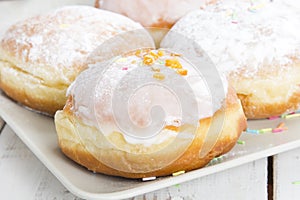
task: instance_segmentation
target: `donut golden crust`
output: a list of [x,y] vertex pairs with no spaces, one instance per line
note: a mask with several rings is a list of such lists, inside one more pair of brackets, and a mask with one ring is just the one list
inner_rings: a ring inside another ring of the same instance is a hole
[[[66,90],[80,72],[86,68],[86,61],[90,53],[103,43],[119,33],[139,29],[143,29],[141,25],[121,15],[86,6],[67,6],[48,13],[30,18],[20,22],[10,27],[5,34],[0,44],[0,87],[8,96],[24,105],[33,109],[53,115],[58,109],[62,109],[66,100]],[[137,44],[146,45],[147,42],[137,40],[130,43]],[[151,46],[152,40],[149,39],[147,44]]]
[[[200,126],[192,143],[184,153],[176,160],[168,165],[158,170],[144,173],[129,173],[131,172],[117,170],[104,164],[93,156],[96,152],[90,152],[82,142],[84,138],[78,136],[76,128],[73,122],[75,121],[79,122],[80,129],[91,132],[96,135],[100,134],[98,130],[90,126],[86,125],[79,120],[70,109],[73,101],[71,97],[69,98],[63,111],[58,111],[55,116],[55,122],[58,135],[59,146],[64,154],[71,159],[83,166],[92,171],[115,176],[120,176],[130,178],[137,178],[157,176],[165,176],[181,170],[188,171],[205,166],[211,159],[227,152],[234,146],[241,133],[246,127],[246,121],[239,100],[238,100],[234,91],[230,88],[226,100],[226,106],[225,106],[215,113],[213,117],[202,119],[200,122]],[[213,120],[220,120],[223,116],[225,113],[225,120],[219,137],[212,149],[202,158],[199,157],[199,152],[204,142],[205,134],[208,130]],[[144,160],[148,160],[146,156],[140,155],[136,156],[133,154],[118,150],[109,150],[103,155],[111,158],[120,165],[129,165],[133,163],[137,163],[140,165],[151,165],[151,163],[145,163]],[[152,159],[157,160],[164,159],[169,156],[164,154]],[[101,141],[94,141],[94,143],[101,143]],[[174,152],[176,152],[176,148],[174,148]]]
[[256,119],[267,118],[271,116],[279,116],[284,113],[291,112],[297,110],[300,106],[300,81],[299,77],[300,73],[300,59],[293,59],[293,63],[287,66],[270,66],[261,71],[255,75],[255,81],[253,78],[245,76],[243,70],[235,73],[230,73],[229,80],[237,92],[237,95],[241,101],[244,111],[247,118]]
[[4,64],[0,62],[0,76],[1,74],[0,83],[0,88],[11,98],[32,109],[46,113],[52,115],[58,110],[64,106],[66,101],[65,97],[66,91],[66,86],[62,85],[63,86],[50,87],[52,86],[42,84],[41,79],[32,76],[26,73],[24,73],[17,68],[8,63]]

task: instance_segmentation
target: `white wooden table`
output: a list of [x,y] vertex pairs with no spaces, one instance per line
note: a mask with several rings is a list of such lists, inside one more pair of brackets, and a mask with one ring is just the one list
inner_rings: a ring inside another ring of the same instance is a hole
[[[3,124],[4,127],[1,132],[0,137],[0,199],[78,199],[67,190],[47,169],[33,154],[10,128],[8,125]],[[252,199],[262,200],[267,199],[267,159],[263,159],[235,168],[205,177],[150,193],[133,198],[135,200],[165,200],[170,199],[174,200],[225,199],[245,199],[254,200]],[[282,191],[281,196],[284,195]]]
[[[262,159],[234,168],[177,185],[132,198],[135,200],[195,200],[203,199],[208,200],[222,199],[239,200],[241,199],[250,200],[256,199],[261,200],[273,199],[278,200],[295,200],[300,198],[300,148],[299,148],[273,157],[273,163],[267,162],[267,158]],[[68,191],[47,169],[33,154],[23,143],[7,124],[0,120],[1,129],[0,140],[0,199],[80,199]],[[274,179],[272,188],[268,191],[268,170],[271,164],[273,168],[273,174],[269,172],[269,176]]]
[[[268,162],[268,157],[217,173],[177,185],[132,198],[135,200],[196,200],[202,199],[209,200],[221,199],[240,200],[265,200],[269,199],[284,200],[300,199],[300,180],[300,148],[272,157],[272,162]],[[4,121],[0,119],[0,199],[38,199],[42,200],[47,199],[80,199],[70,193],[33,154]],[[79,3],[89,5],[93,4],[94,0],[62,0],[44,1],[33,0],[29,1],[0,1],[0,37],[7,27],[14,22],[27,16],[46,11],[52,8],[67,4]]]

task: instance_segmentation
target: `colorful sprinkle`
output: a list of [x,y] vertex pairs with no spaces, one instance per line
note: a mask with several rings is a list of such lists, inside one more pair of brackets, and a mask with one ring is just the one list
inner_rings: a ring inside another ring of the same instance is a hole
[[300,185],[300,181],[296,181],[292,182],[292,184],[296,185]]
[[272,132],[273,129],[271,128],[267,128],[258,130],[260,132],[258,133],[263,133]]
[[164,80],[165,79],[165,75],[161,73],[157,72],[153,74],[153,78],[160,80]]
[[179,171],[171,174],[173,175],[171,176],[178,176],[185,173],[185,171]]
[[283,122],[282,122],[278,124],[276,128],[281,128],[285,127],[285,123]]
[[223,161],[223,158],[226,156],[221,155],[223,156],[216,157],[211,160],[209,164],[209,165],[213,165],[219,163]]
[[290,118],[299,117],[300,115],[297,114],[300,114],[300,110],[299,110],[292,112],[283,114],[279,116],[272,116],[267,119],[272,120],[280,118],[286,118],[286,119]]
[[282,132],[288,129],[286,128],[276,128],[272,130],[272,133],[277,133]]
[[256,13],[257,11],[257,10],[251,7],[249,7],[248,10],[249,12]]
[[246,131],[246,132],[251,133],[259,134],[259,130],[251,129],[247,128]]
[[123,67],[122,70],[128,70],[128,67]]
[[297,118],[295,117],[300,117],[300,113],[295,114],[297,113],[293,114],[290,114],[285,116],[286,119]]
[[259,10],[263,8],[263,6],[264,8],[266,4],[264,2],[254,5],[253,5],[247,9],[249,10],[248,11],[255,13]]
[[238,140],[237,143],[238,144],[244,145],[246,142],[242,140]]
[[161,60],[156,61],[160,64],[164,64],[166,63],[162,60]]
[[180,184],[176,184],[175,187],[179,188],[180,186]]
[[146,177],[141,179],[143,180],[141,181],[151,181],[156,179],[156,177]]
[[116,60],[117,63],[121,63],[126,62],[127,58],[123,57],[120,58]]
[[279,117],[283,118],[287,118],[285,117],[289,114],[283,114]]
[[225,157],[223,155],[213,158],[219,161],[223,159]]
[[267,119],[271,120],[274,120],[280,118],[279,116],[272,116]]

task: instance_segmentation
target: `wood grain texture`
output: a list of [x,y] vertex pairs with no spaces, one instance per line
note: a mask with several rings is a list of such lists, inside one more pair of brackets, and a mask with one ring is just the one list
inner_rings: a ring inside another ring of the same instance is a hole
[[8,126],[5,126],[0,137],[0,189],[1,199],[33,199],[37,200],[50,199],[64,199],[66,200],[79,199],[65,189],[62,184],[58,181],[32,153],[15,134]]
[[294,150],[282,153],[278,155],[274,156],[273,170],[274,176],[274,200],[299,200],[300,198],[300,148]]
[[[50,199],[59,199],[74,200],[79,198],[70,193],[46,168],[32,153],[14,133],[9,126],[5,126],[0,137],[0,190],[1,198],[6,199],[33,199],[37,200]],[[249,199],[267,200],[267,170],[267,164],[266,159],[262,159],[241,166],[188,182],[129,199],[127,200],[197,200],[201,199],[210,200],[220,199],[245,200]]]
[[160,200],[200,200],[204,199],[207,200],[226,199],[237,200],[241,199],[246,200],[262,200],[267,199],[267,163],[266,159],[261,159],[248,164],[243,165],[235,168],[207,176],[182,184],[136,197],[130,200],[153,200],[151,199]]

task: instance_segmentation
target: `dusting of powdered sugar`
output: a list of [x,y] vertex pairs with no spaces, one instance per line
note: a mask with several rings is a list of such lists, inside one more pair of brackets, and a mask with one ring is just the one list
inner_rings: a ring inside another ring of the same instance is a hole
[[[165,113],[164,124],[178,127],[185,124],[192,124],[196,121],[197,125],[200,119],[210,117],[223,106],[227,92],[228,84],[225,77],[221,78],[220,85],[216,84],[209,88],[204,77],[202,77],[194,67],[184,58],[176,57],[181,64],[183,68],[187,70],[187,74],[181,76],[176,73],[176,70],[167,70],[166,61],[175,58],[168,53],[164,54],[154,64],[150,66],[143,64],[143,58],[135,55],[122,55],[115,58],[108,62],[100,62],[90,66],[87,70],[83,71],[71,85],[68,90],[67,95],[72,96],[73,102],[72,112],[86,124],[98,128],[103,134],[108,135],[114,131],[122,133],[116,124],[116,120],[125,121],[124,115],[128,114],[138,127],[146,125],[158,119],[151,119],[150,113],[152,108],[157,105],[163,108]],[[145,140],[138,140],[123,133],[124,138],[130,143],[141,143],[146,144],[155,143],[158,141],[156,137]],[[223,96],[211,94],[219,88],[224,88]],[[195,100],[184,99],[184,101],[191,102],[185,108],[181,96],[189,98],[191,97]],[[114,104],[114,99],[119,91],[121,100]],[[126,112],[122,113],[114,113],[121,109],[126,106]],[[135,126],[126,127],[134,132]],[[171,130],[169,137],[175,136]],[[161,74],[156,79],[155,74]],[[163,136],[163,141],[168,138]],[[188,87],[182,83],[188,83]],[[151,50],[156,53],[158,50]]]
[[[218,4],[209,6],[205,9],[191,12],[174,25],[171,31],[183,35],[196,41],[212,60],[221,71],[228,73],[244,67],[246,68],[244,76],[252,76],[261,66],[279,65],[283,66],[292,62],[292,57],[300,54],[300,17],[299,6],[293,5],[290,1],[276,0],[272,2],[267,0],[228,0],[218,2]],[[171,38],[167,35],[161,43],[161,47],[167,47],[173,42],[167,41]]]
[[74,80],[74,71],[80,71],[84,68],[87,57],[94,49],[110,38],[119,33],[132,30],[141,29],[141,25],[121,15],[102,10],[87,6],[66,6],[50,12],[30,18],[15,24],[8,30],[2,39],[0,49],[2,57],[0,59],[6,61],[10,62],[24,71],[41,78],[50,84],[52,83],[69,84]]

